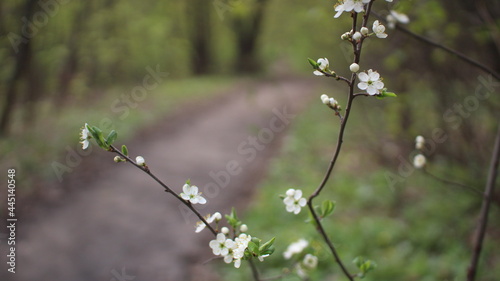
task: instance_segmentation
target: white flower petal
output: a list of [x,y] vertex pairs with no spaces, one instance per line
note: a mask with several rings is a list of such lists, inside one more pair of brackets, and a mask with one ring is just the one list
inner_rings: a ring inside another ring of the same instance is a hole
[[360,81],[365,82],[369,81],[369,77],[370,78],[365,72],[361,72],[358,75],[358,79],[359,77]]
[[362,82],[358,83],[358,88],[362,90],[363,90],[367,89],[368,85],[366,82]]

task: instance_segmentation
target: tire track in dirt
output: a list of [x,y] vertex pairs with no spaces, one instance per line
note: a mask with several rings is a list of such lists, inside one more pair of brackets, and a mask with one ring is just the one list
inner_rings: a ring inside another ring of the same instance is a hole
[[[145,174],[128,164],[116,164],[111,166],[107,165],[92,180],[84,181],[91,186],[72,192],[55,206],[36,208],[36,213],[30,221],[19,223],[17,246],[17,273],[13,275],[4,270],[0,273],[1,280],[66,280],[79,281],[98,280],[102,281],[141,280],[195,280],[193,272],[209,272],[200,264],[211,257],[208,241],[212,239],[210,232],[194,233],[195,217],[185,213],[178,202]],[[245,84],[207,106],[187,106],[176,116],[168,118],[128,145],[132,156],[143,155],[153,172],[175,191],[180,192],[183,184],[188,178],[202,189],[209,203],[202,208],[202,214],[218,211],[224,214],[230,211],[232,205],[240,208],[250,201],[254,187],[264,175],[268,162],[276,151],[283,134],[293,121],[293,117],[304,107],[313,91],[312,85],[309,81],[287,79]],[[106,161],[111,161],[113,156],[102,151]],[[3,254],[0,260],[5,268],[7,258]],[[0,253],[6,253],[5,246],[2,242]]]

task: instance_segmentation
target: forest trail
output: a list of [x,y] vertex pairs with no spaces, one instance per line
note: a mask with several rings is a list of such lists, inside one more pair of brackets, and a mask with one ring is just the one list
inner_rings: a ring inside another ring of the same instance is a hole
[[[36,207],[36,213],[27,222],[20,221],[18,225],[16,274],[11,274],[4,270],[0,273],[0,280],[20,280],[123,281],[141,280],[158,281],[199,280],[199,274],[203,274],[205,280],[218,279],[203,263],[213,257],[207,243],[213,238],[207,229],[200,233],[194,233],[196,218],[187,214],[176,199],[164,192],[161,187],[141,171],[126,163],[112,164],[112,155],[94,147],[93,157],[98,156],[111,163],[94,175],[92,180],[85,181],[85,187],[77,188],[64,197],[63,201],[52,207]],[[153,172],[175,191],[180,192],[185,180],[191,179],[192,184],[199,186],[208,202],[201,210],[202,214],[216,212],[229,213],[231,206],[238,206],[240,211],[250,201],[254,187],[264,175],[267,164],[279,146],[280,140],[295,118],[314,94],[312,84],[307,80],[280,79],[246,84],[217,98],[215,102],[204,105],[195,105],[182,108],[180,114],[168,117],[143,136],[138,136],[128,145],[131,156],[142,155]],[[0,261],[5,269],[6,256],[2,255]],[[0,252],[5,253],[6,249],[2,248]],[[118,138],[117,145],[122,144]]]

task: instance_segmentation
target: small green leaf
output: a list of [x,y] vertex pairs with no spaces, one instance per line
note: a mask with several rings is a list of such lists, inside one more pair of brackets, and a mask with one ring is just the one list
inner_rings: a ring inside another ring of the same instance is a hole
[[97,127],[93,126],[90,131],[93,137],[101,148],[107,149],[110,147],[108,147],[104,138],[101,130]]
[[187,179],[185,183],[188,185],[191,185],[191,183],[190,179]]
[[325,217],[333,213],[333,212],[335,208],[335,202],[330,200],[324,200],[322,204],[322,209],[321,207],[322,213],[322,217]]
[[121,149],[122,153],[126,156],[128,156],[128,147],[127,149],[126,145],[122,145]]
[[387,92],[387,90],[385,87],[380,94],[376,96],[376,98],[381,99],[388,97],[397,97],[397,95],[395,93],[391,92]]
[[248,250],[253,254],[257,256],[258,256],[260,252],[259,253],[259,248],[257,244],[252,241],[251,240],[248,244]]
[[115,130],[112,130],[108,135],[107,140],[106,138],[106,142],[109,146],[113,144],[117,137],[117,134]]
[[275,246],[273,245],[271,246],[265,250],[261,250],[260,253],[262,255],[267,255],[265,254],[269,255],[273,254],[275,250]]
[[238,227],[243,223],[238,219],[235,208],[233,207],[230,215],[227,215],[225,216],[228,222],[231,226],[234,229],[238,229]]
[[273,237],[273,238],[266,242],[261,246],[260,247],[259,249],[261,253],[264,252],[268,251],[273,245],[275,241],[275,237]]
[[315,61],[309,58],[308,57],[308,61],[314,69],[318,69],[319,67],[318,63]]

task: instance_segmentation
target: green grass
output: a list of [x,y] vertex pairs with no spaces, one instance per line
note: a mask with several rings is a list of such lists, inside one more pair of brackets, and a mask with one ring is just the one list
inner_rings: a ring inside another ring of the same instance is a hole
[[105,133],[114,128],[118,133],[118,138],[121,143],[134,136],[137,130],[149,125],[178,109],[180,105],[189,102],[197,102],[206,100],[235,84],[234,78],[210,77],[175,80],[165,80],[145,95],[144,99],[132,100],[131,107],[122,102],[118,103],[122,95],[130,96],[134,87],[142,84],[123,85],[110,89],[87,91],[82,95],[72,99],[59,110],[54,106],[53,101],[43,101],[39,104],[36,121],[27,129],[23,126],[22,117],[23,113],[19,112],[15,115],[11,124],[12,133],[8,138],[0,139],[1,166],[4,170],[14,166],[17,170],[19,184],[17,189],[18,195],[29,195],[35,192],[34,183],[40,181],[58,181],[52,165],[55,161],[67,166],[66,157],[69,151],[81,152],[81,147],[78,143],[80,130],[86,122],[100,127]]
[[[465,280],[465,275],[471,252],[471,239],[480,205],[480,198],[441,184],[416,171],[394,188],[389,187],[386,177],[387,172],[396,173],[399,164],[396,160],[387,167],[378,164],[377,155],[381,153],[374,144],[382,141],[385,131],[383,117],[374,113],[394,104],[395,100],[358,99],[348,124],[344,146],[332,176],[324,191],[315,202],[319,206],[324,199],[336,200],[336,209],[333,215],[322,221],[348,269],[353,273],[358,273],[352,260],[359,255],[376,261],[379,267],[367,275],[364,280],[430,280]],[[298,188],[303,190],[306,197],[316,188],[323,176],[335,144],[339,122],[329,109],[321,103],[317,101],[298,118],[285,142],[280,155],[273,161],[267,178],[260,186],[251,205],[242,220],[249,226],[249,233],[266,240],[276,236],[276,252],[263,263],[258,264],[264,277],[280,275],[283,269],[290,266],[290,261],[284,260],[283,253],[290,243],[304,237],[312,243],[309,251],[319,256],[319,269],[311,273],[311,280],[346,280],[321,238],[310,223],[305,223],[309,211],[304,207],[299,215],[288,214],[279,196],[289,188]],[[498,224],[500,216],[498,205],[491,209],[490,231],[487,237],[478,280],[496,280],[500,273],[500,269],[494,265],[499,263]],[[235,270],[224,264],[219,267],[225,280],[251,280],[249,268]],[[451,165],[443,167],[436,167],[453,175],[457,168]],[[294,273],[279,280],[301,280]],[[369,130],[373,124],[379,124],[378,130]],[[429,169],[433,170],[438,164],[429,163]]]

